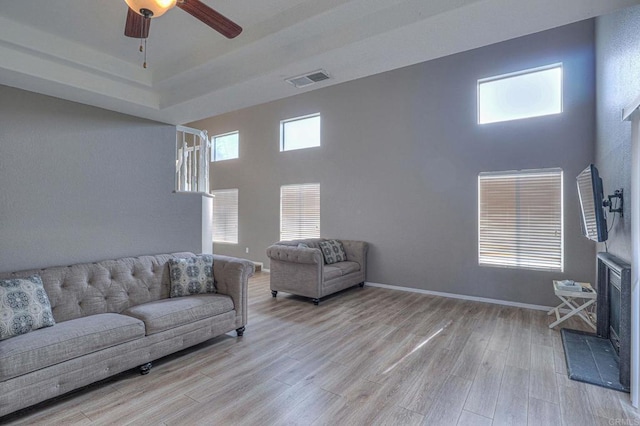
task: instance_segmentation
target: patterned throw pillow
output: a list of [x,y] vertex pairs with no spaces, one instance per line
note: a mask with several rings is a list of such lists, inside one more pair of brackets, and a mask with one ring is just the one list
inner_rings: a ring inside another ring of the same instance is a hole
[[171,286],[170,297],[178,297],[191,295],[217,292],[215,285],[213,274],[213,256],[206,254],[182,259],[177,258],[169,260],[170,274],[170,282]]
[[34,275],[24,279],[16,279],[0,280],[0,341],[32,331],[40,328],[53,326],[55,322],[52,314],[50,302],[44,288],[40,275]]
[[319,246],[323,254],[324,259],[326,264],[331,264],[347,260],[342,243],[337,240],[327,240],[319,243]]

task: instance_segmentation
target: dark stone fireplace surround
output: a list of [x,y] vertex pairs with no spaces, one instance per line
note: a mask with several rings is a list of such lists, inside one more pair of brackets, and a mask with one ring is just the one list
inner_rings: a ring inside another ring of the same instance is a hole
[[[614,347],[618,350],[620,374],[619,380],[622,385],[628,388],[630,384],[630,360],[631,338],[631,270],[629,264],[608,253],[602,252],[597,255],[598,262],[597,291],[598,295],[597,302],[597,333],[598,337],[610,339]],[[609,297],[610,291],[610,286],[614,286],[619,282],[620,290],[619,323],[619,333],[616,340],[615,333],[610,330],[617,328],[611,323],[612,303],[616,302]]]

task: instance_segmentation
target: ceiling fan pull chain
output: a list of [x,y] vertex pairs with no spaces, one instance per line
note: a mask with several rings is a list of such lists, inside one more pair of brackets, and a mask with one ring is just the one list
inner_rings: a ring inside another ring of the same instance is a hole
[[142,23],[140,26],[140,46],[139,48],[140,52],[143,52],[143,48],[144,30],[144,17]]
[[[142,24],[140,27],[140,45],[139,49],[141,53],[142,51],[144,55],[143,66],[143,68],[147,68],[146,56],[147,54],[146,50],[147,39],[144,35],[144,29],[146,24],[147,26],[147,22],[146,20],[150,18],[148,16],[144,16],[143,19]],[[143,48],[143,44],[144,42],[144,46]]]

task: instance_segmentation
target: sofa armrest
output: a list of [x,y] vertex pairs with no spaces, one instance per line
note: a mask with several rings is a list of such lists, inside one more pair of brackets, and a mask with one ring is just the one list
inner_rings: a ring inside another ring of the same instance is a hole
[[313,298],[320,298],[322,292],[324,259],[320,250],[315,248],[299,248],[295,246],[275,244],[267,248],[267,255],[271,259],[270,270],[270,287],[272,291],[282,291]]
[[310,264],[318,264],[323,265],[324,263],[323,255],[319,249],[311,248],[301,248],[276,244],[267,248],[267,256],[271,259],[286,262]]
[[247,260],[243,259],[219,255],[213,255],[213,262],[214,276],[218,293],[230,296],[232,298],[236,312],[236,327],[239,328],[247,324],[247,297],[248,281],[249,277],[253,275],[255,267],[253,263]]
[[366,272],[367,262],[368,243],[367,242],[351,240],[340,240],[343,245],[345,252],[348,261],[353,261],[359,263],[361,267],[361,271]]

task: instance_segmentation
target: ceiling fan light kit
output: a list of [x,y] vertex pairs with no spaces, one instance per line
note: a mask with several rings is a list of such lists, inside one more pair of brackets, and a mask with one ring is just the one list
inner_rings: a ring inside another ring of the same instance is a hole
[[176,0],[125,0],[126,3],[132,10],[140,15],[147,17],[158,17],[163,15],[167,11],[172,8],[176,6]]

